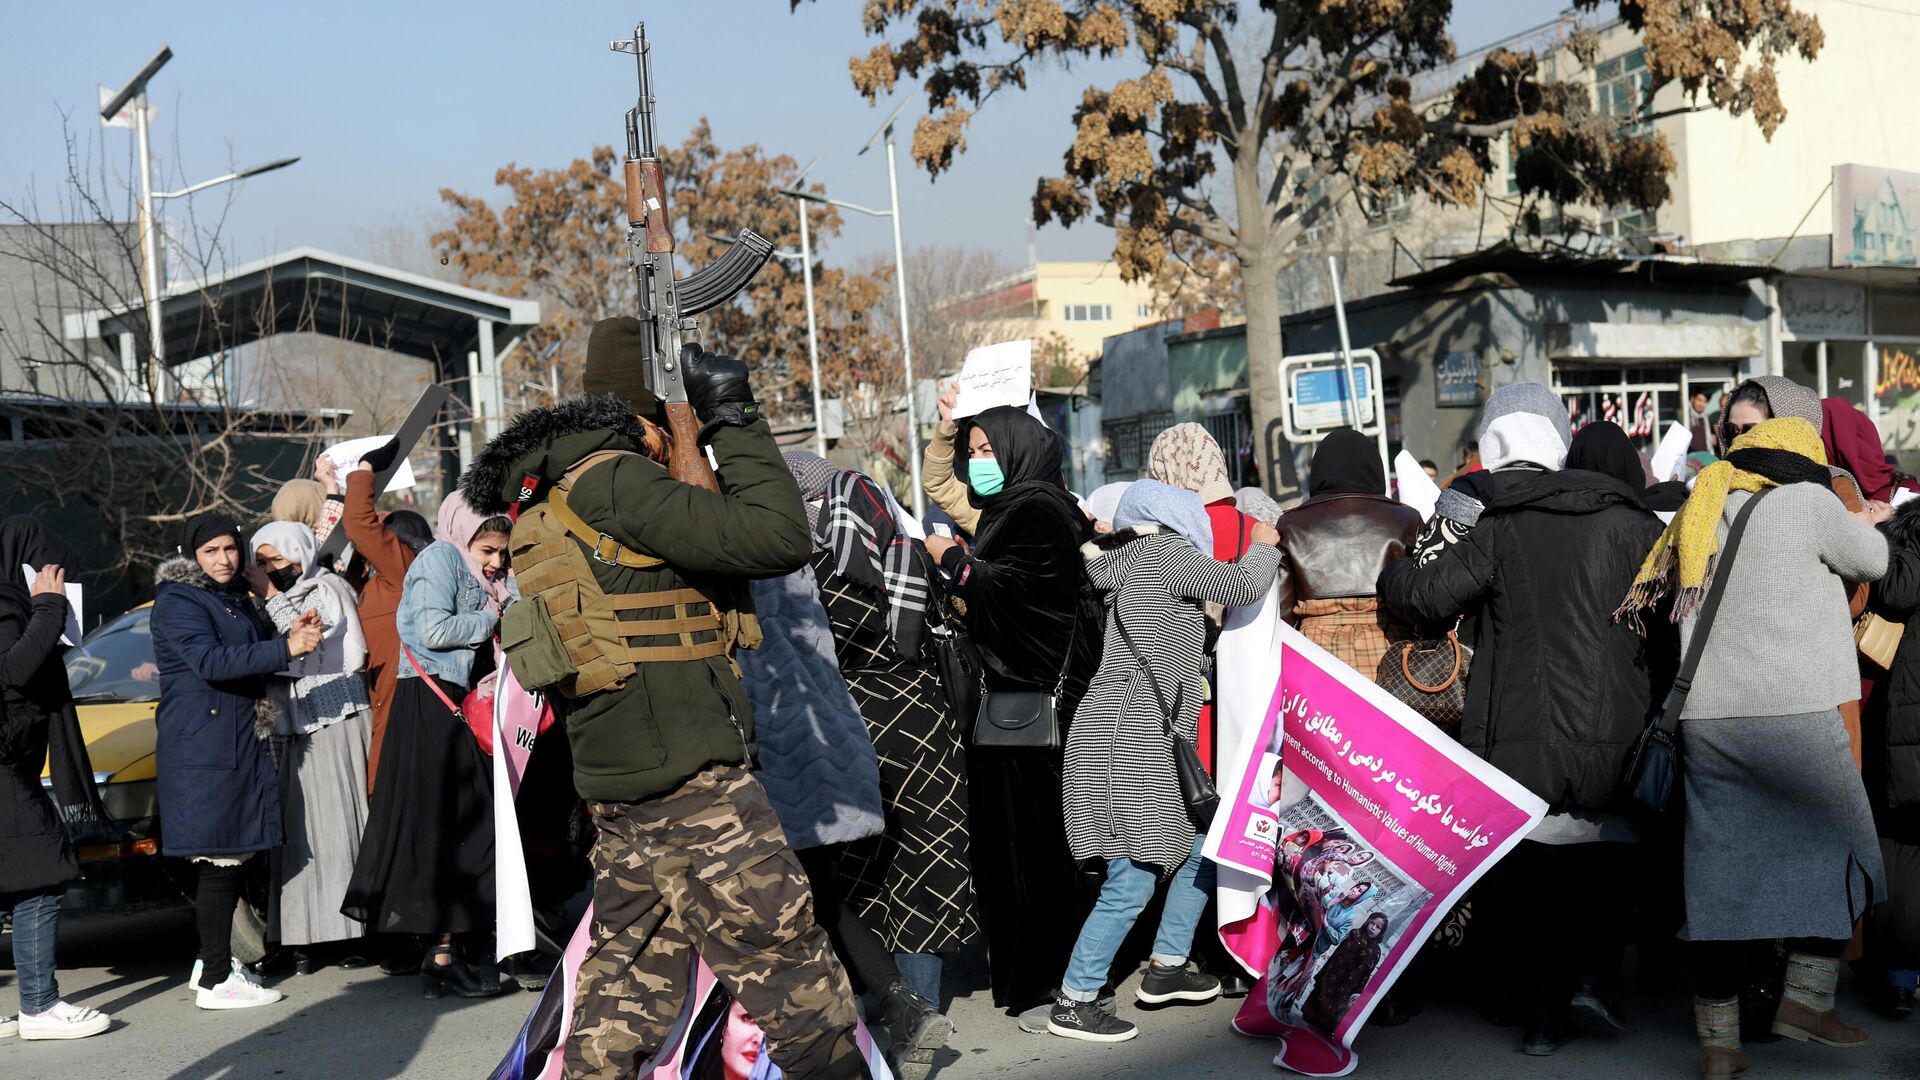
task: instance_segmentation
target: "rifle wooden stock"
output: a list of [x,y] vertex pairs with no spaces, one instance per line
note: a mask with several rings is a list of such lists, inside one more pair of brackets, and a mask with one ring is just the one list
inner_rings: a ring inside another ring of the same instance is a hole
[[672,253],[674,246],[661,167],[658,161],[629,159],[624,162],[624,176],[626,192],[626,206],[630,224],[644,230],[646,251],[650,253]]
[[667,403],[665,407],[668,429],[673,441],[667,466],[671,476],[683,482],[715,492],[719,491],[717,479],[699,442],[700,423],[692,406],[686,403]]

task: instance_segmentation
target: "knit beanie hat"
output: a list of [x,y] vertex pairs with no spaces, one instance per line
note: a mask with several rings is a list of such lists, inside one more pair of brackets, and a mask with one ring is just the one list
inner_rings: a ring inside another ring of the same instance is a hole
[[662,402],[645,382],[644,339],[646,328],[638,318],[631,316],[615,316],[596,323],[590,331],[586,362],[582,378],[584,392],[590,396],[612,394],[628,405],[636,414],[655,418],[661,411]]
[[1551,470],[1562,468],[1571,439],[1571,429],[1566,407],[1552,390],[1540,383],[1522,382],[1499,388],[1490,395],[1483,411],[1479,440],[1482,463],[1487,470],[1498,470],[1516,462],[1529,462]]
[[184,523],[181,534],[180,554],[192,557],[199,548],[217,537],[229,535],[235,538],[236,547],[242,541],[239,527],[228,515],[212,512],[206,512],[191,517]]

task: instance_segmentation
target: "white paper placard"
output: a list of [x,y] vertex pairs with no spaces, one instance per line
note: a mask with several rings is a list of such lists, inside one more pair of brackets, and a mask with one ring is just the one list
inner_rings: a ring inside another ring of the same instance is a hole
[[[354,469],[365,454],[387,443],[394,437],[389,434],[363,437],[345,441],[329,447],[322,454],[333,461],[343,489],[346,473]],[[416,482],[410,459],[403,459],[384,490],[389,493],[413,487]]]
[[1898,507],[1909,501],[1920,497],[1920,493],[1909,489],[1902,488],[1894,491],[1889,506]]
[[1033,397],[1030,339],[1022,339],[975,348],[969,352],[955,381],[958,392],[953,413],[955,419],[971,416],[995,406],[1028,407]]
[[1432,518],[1441,489],[1413,456],[1403,448],[1395,457],[1394,466],[1400,502],[1419,511],[1423,520]]
[[[69,645],[77,644],[81,637],[81,615],[83,608],[83,587],[79,582],[69,581],[64,586],[68,607],[62,641]],[[30,590],[39,569],[22,563],[22,568],[27,585]]]
[[1676,421],[1670,427],[1657,448],[1651,460],[1651,466],[1656,482],[1664,482],[1674,478],[1674,474],[1680,463],[1689,451],[1692,439],[1691,429]]

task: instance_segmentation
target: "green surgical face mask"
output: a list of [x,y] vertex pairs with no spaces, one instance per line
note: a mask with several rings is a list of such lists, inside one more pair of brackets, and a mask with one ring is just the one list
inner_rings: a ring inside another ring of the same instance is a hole
[[1005,480],[1004,475],[996,459],[988,458],[974,458],[969,461],[969,478],[973,490],[981,496],[990,496],[998,493],[1003,489]]

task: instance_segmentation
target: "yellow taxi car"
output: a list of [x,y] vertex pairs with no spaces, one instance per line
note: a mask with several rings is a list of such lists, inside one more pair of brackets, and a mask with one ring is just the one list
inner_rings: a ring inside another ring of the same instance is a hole
[[65,664],[76,709],[108,820],[76,829],[73,839],[83,876],[69,887],[66,904],[70,910],[118,909],[180,902],[188,893],[159,855],[159,826],[155,764],[155,715],[159,692],[150,628],[150,603],[100,625],[66,653]]

